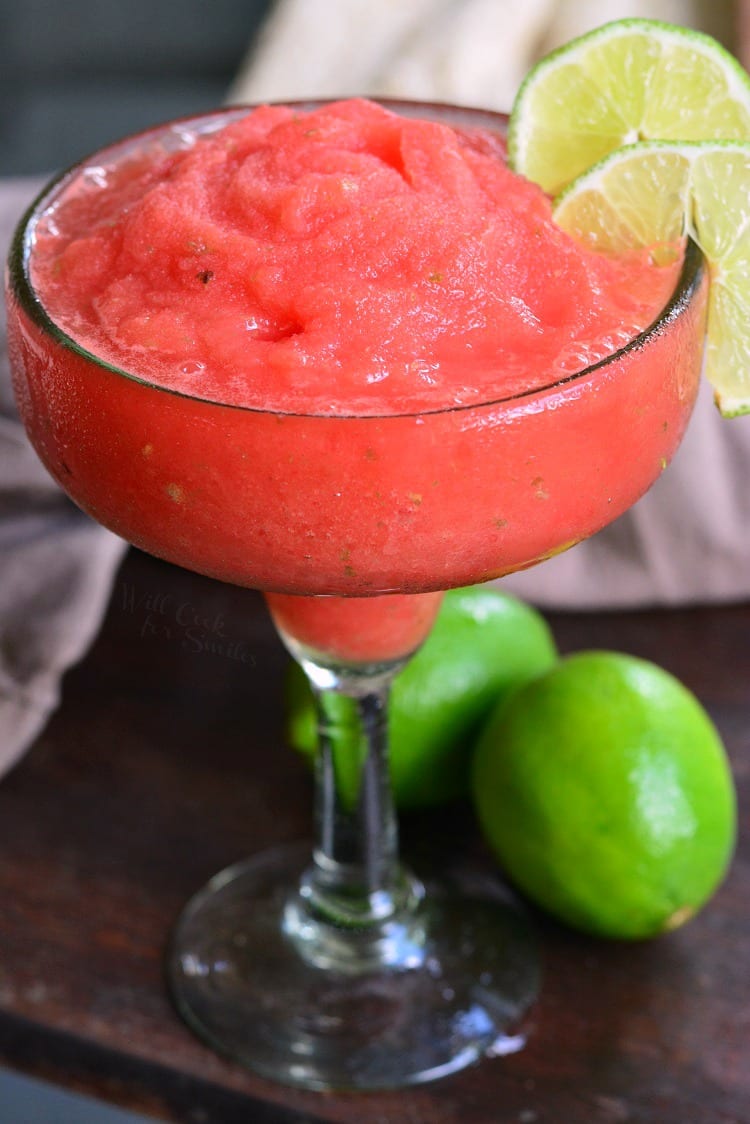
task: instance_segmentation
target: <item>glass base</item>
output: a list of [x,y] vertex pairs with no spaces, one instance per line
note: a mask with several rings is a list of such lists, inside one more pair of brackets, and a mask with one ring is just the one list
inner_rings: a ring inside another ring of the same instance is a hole
[[400,914],[366,931],[334,925],[313,914],[299,890],[300,878],[309,862],[309,851],[294,847],[273,850],[219,873],[189,902],[175,929],[168,957],[169,982],[176,1005],[188,1024],[215,1048],[265,1077],[311,1089],[363,1089],[394,1088],[424,1082],[458,1071],[485,1053],[510,1053],[524,1044],[518,1023],[538,993],[539,973],[534,937],[522,915],[499,897],[480,896],[477,886],[430,887],[426,897],[416,881]]

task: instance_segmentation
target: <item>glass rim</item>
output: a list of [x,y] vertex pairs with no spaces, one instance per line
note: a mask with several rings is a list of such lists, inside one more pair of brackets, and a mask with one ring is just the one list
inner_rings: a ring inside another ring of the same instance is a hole
[[[58,344],[104,371],[126,379],[145,388],[207,406],[265,416],[337,420],[414,418],[436,414],[447,415],[520,404],[582,384],[595,372],[614,365],[632,352],[640,351],[661,334],[688,309],[702,281],[705,265],[702,253],[691,239],[687,238],[681,268],[669,299],[652,322],[620,347],[593,363],[536,387],[465,403],[391,411],[353,412],[282,409],[226,402],[155,382],[108,360],[86,348],[55,322],[32,283],[29,267],[35,225],[60,193],[90,162],[119,154],[127,147],[179,128],[195,124],[234,120],[252,111],[257,105],[228,105],[219,108],[168,120],[126,136],[91,152],[49,180],[27,208],[16,227],[9,250],[7,266],[9,287],[30,319]],[[456,122],[506,131],[508,116],[498,111],[438,102],[375,97],[367,99],[395,112],[413,116],[438,112]],[[262,103],[286,106],[304,111],[343,100],[339,97]]]

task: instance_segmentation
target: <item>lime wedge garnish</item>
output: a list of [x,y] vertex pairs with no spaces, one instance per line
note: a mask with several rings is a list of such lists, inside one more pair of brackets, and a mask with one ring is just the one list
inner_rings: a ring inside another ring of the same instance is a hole
[[750,139],[750,79],[733,56],[708,35],[651,20],[628,19],[608,23],[566,44],[540,61],[529,73],[516,96],[509,127],[509,156],[511,167],[555,195],[580,174],[616,148],[641,140],[654,139],[677,140]]
[[709,265],[710,283],[705,375],[714,388],[717,404],[725,417],[750,412],[750,143],[731,141],[675,142],[640,142],[615,151],[579,177],[555,200],[554,221],[590,249],[618,254],[648,246],[656,257],[668,257],[684,234],[690,236],[700,247]]

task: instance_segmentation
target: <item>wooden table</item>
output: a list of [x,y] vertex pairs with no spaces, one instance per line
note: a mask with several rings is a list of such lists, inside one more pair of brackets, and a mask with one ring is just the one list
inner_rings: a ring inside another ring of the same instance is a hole
[[[312,1095],[271,1085],[218,1058],[181,1025],[166,997],[161,970],[165,937],[184,900],[211,874],[244,854],[307,834],[311,785],[304,765],[283,745],[280,681],[286,658],[255,593],[226,588],[131,551],[117,582],[105,627],[89,658],[66,679],[63,704],[24,762],[0,786],[0,1062],[168,1120],[205,1124],[282,1124],[350,1121],[365,1124],[742,1124],[750,1122],[750,852],[747,830],[750,798],[750,606],[670,612],[553,616],[552,623],[562,649],[609,646],[655,659],[681,677],[705,702],[726,740],[738,781],[745,832],[730,876],[709,908],[684,929],[656,942],[630,946],[588,940],[539,917],[546,972],[544,993],[530,1020],[528,1047],[511,1057],[488,1060],[455,1077],[411,1091],[379,1095]],[[449,825],[467,863],[489,864],[467,809],[458,808],[406,820],[402,829],[407,850],[428,839],[428,854],[438,855]]]

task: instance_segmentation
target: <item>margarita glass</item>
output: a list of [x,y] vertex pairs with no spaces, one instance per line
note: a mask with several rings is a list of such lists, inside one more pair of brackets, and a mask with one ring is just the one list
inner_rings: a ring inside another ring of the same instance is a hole
[[[539,388],[462,406],[371,414],[264,410],[224,404],[152,383],[147,370],[123,370],[77,343],[53,321],[32,276],[35,238],[54,221],[56,201],[84,178],[148,145],[180,147],[186,136],[210,132],[247,110],[225,110],[132,137],[70,171],[46,190],[22,221],[11,253],[8,286],[10,352],[19,407],[33,444],[52,475],[85,512],[143,550],[221,580],[263,590],[282,638],[310,678],[319,707],[321,749],[317,769],[317,839],[312,855],[275,850],[219,874],[189,903],[173,934],[168,964],[172,992],[186,1020],[216,1047],[266,1076],[311,1088],[394,1088],[458,1070],[490,1048],[511,1048],[518,1021],[537,993],[538,975],[532,937],[521,917],[484,883],[426,887],[400,863],[387,774],[385,723],[389,682],[427,635],[446,588],[484,581],[533,564],[594,533],[632,505],[661,473],[680,442],[697,393],[705,326],[707,278],[699,253],[689,244],[671,299],[650,328],[603,360]],[[484,112],[398,103],[398,112],[502,131],[505,119]],[[344,744],[358,764],[360,784],[339,789],[335,768]]]

